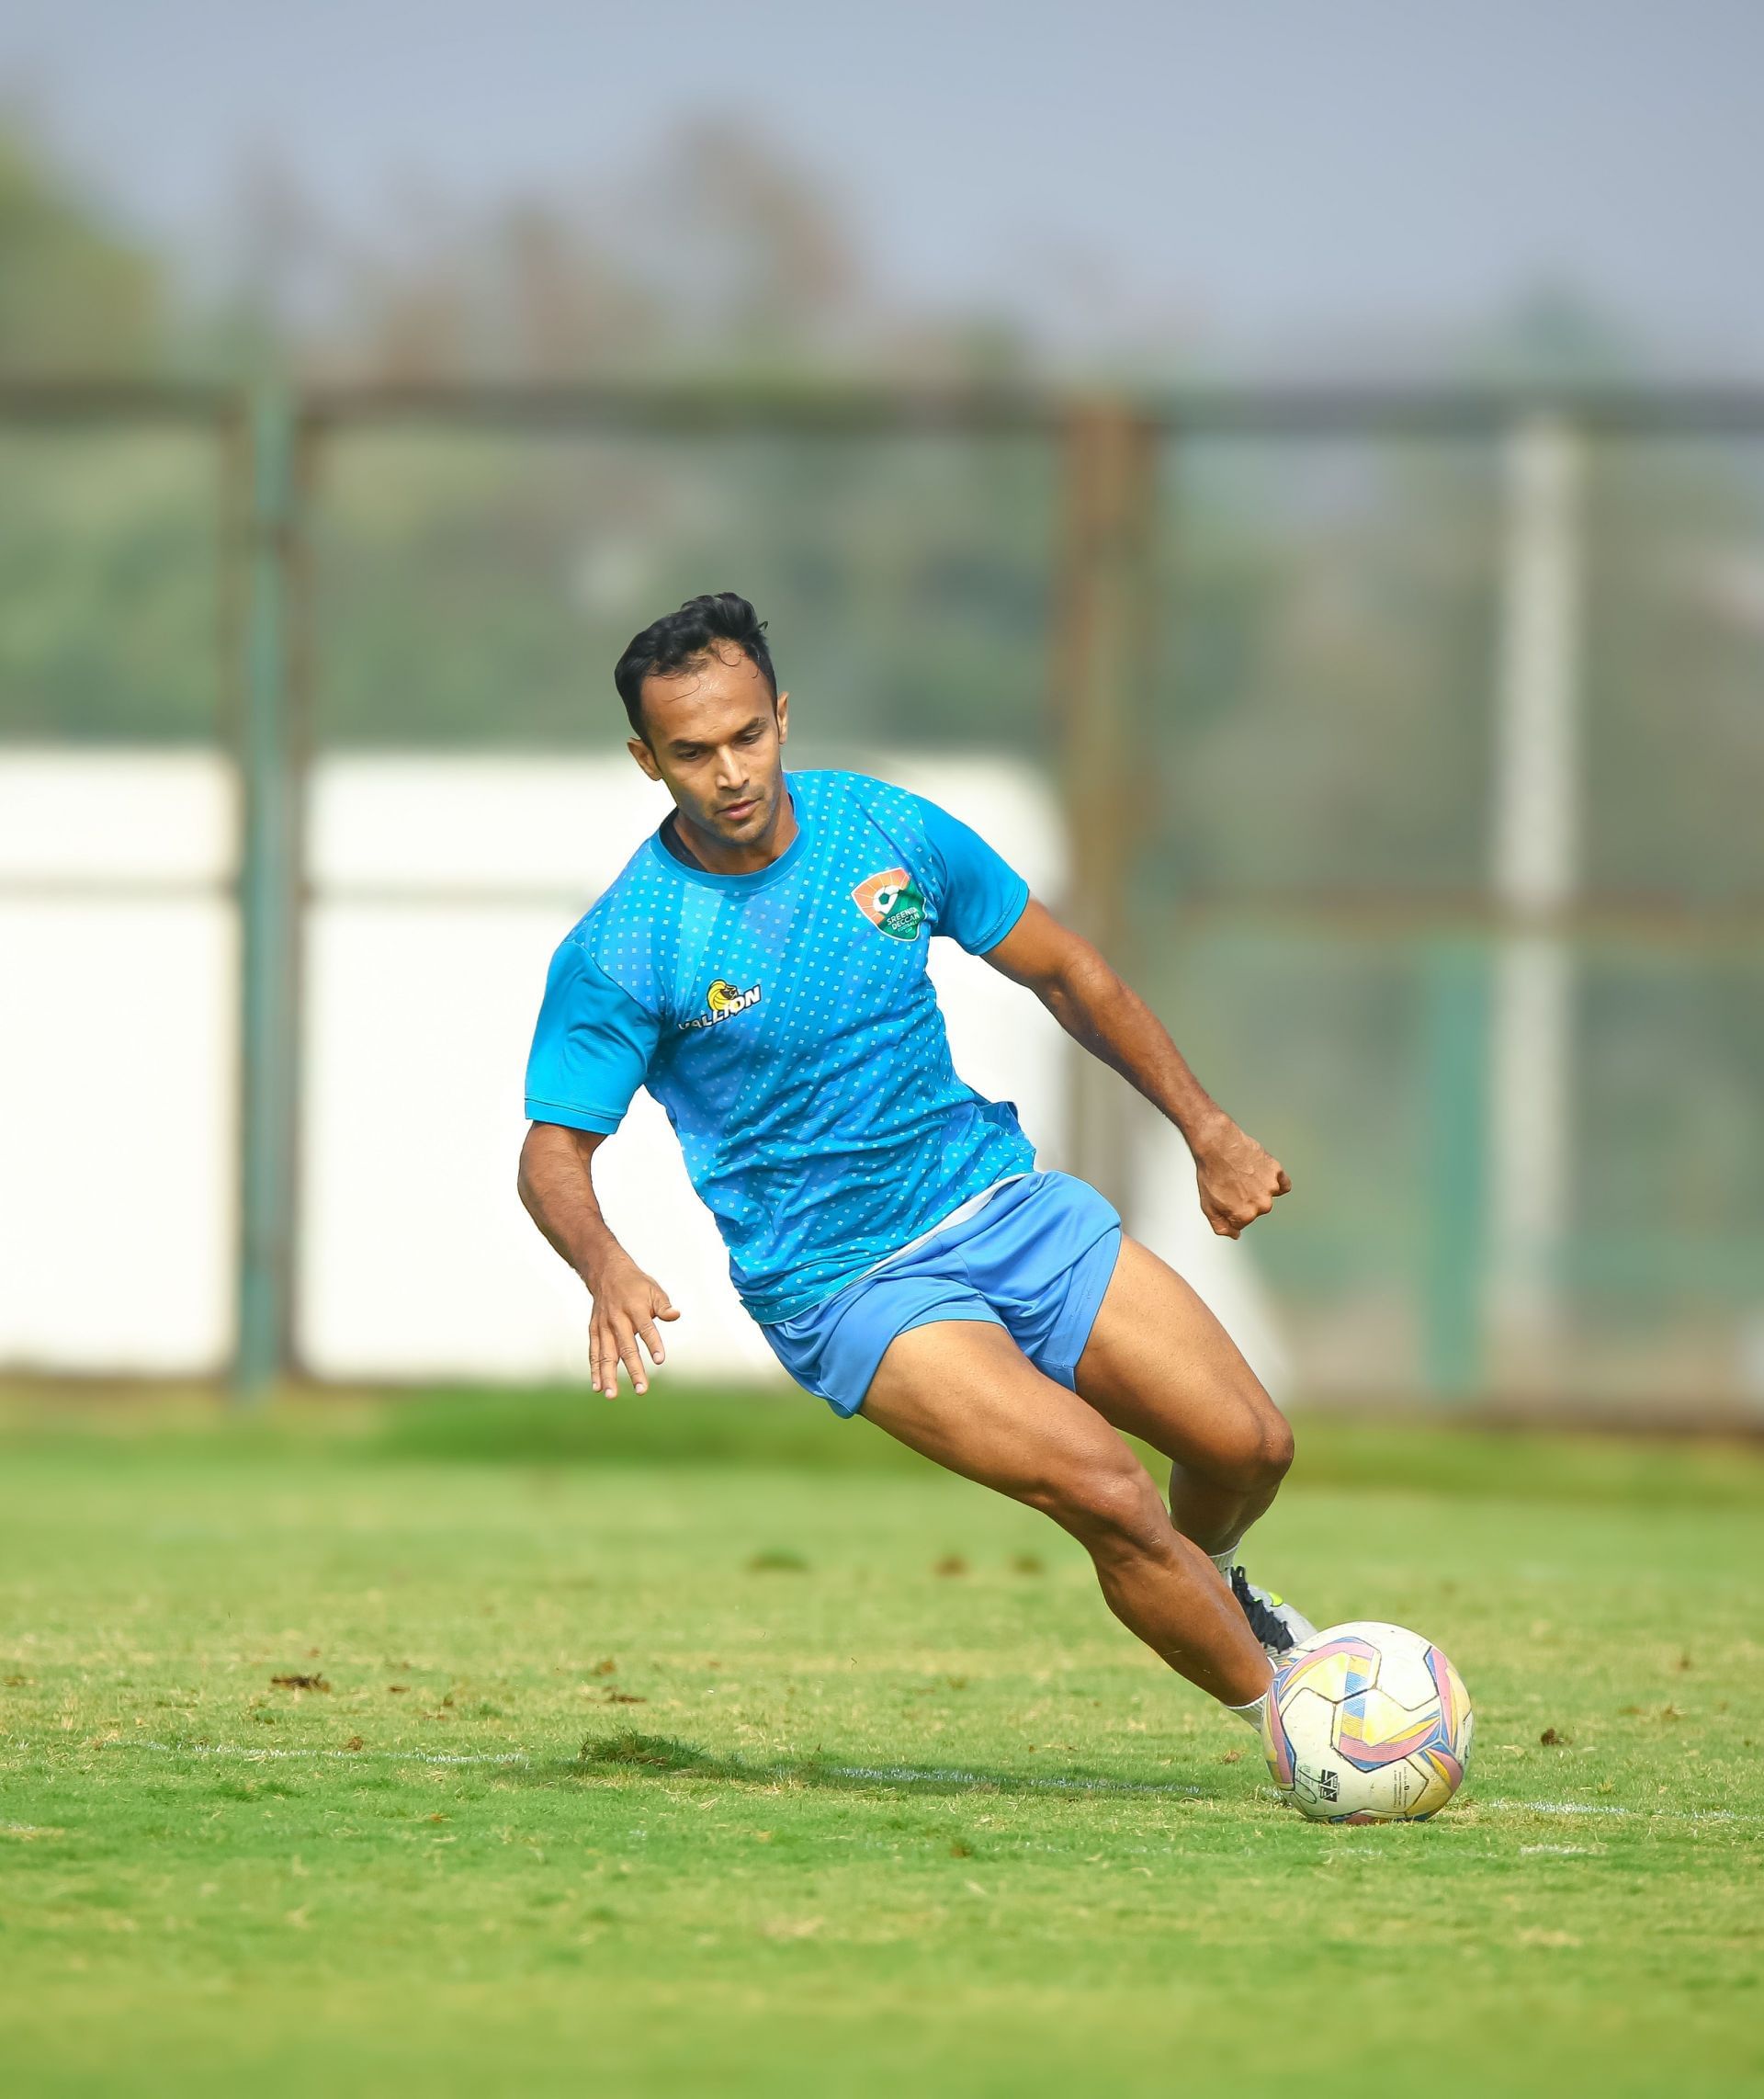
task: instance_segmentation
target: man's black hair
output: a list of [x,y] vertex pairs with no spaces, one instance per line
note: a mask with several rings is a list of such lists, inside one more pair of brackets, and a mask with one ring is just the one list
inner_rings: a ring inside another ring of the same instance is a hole
[[615,682],[634,733],[644,736],[640,712],[641,689],[646,677],[679,671],[722,641],[733,643],[756,665],[767,682],[776,705],[777,682],[765,636],[765,625],[749,601],[732,592],[696,596],[637,634],[628,645],[615,668]]

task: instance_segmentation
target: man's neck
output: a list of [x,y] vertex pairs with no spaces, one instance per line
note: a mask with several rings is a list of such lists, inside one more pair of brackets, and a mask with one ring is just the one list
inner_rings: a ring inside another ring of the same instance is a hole
[[709,834],[687,823],[677,808],[664,822],[661,829],[664,843],[676,858],[714,874],[741,875],[759,873],[780,858],[796,839],[799,828],[787,788],[780,796],[777,810],[765,835],[750,845],[729,847]]

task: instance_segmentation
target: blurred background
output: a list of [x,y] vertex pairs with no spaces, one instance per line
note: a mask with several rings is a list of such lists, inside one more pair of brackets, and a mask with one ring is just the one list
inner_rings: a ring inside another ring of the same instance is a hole
[[[1215,1303],[1281,1397],[1728,1424],[1764,1413],[1764,278],[1752,265],[1764,172],[1764,16],[1746,0],[1216,8],[1182,5],[654,7],[15,0],[0,25],[0,1368],[30,1376],[379,1381],[560,1379],[586,1368],[582,1297],[515,1204],[522,1066],[548,953],[664,809],[628,759],[609,666],[630,632],[695,591],[740,589],[768,617],[802,765],[853,765],[905,780],[976,823],[1147,992],[1216,1095],[1290,1167],[1296,1192],[1239,1247],[1204,1232],[1181,1143],[979,963],[936,958],[965,1075],[1018,1101],[1044,1159],[1094,1177]],[[776,1375],[736,1303],[660,1113],[645,1101],[604,1159],[612,1222],[687,1311],[670,1353],[685,1371]]]

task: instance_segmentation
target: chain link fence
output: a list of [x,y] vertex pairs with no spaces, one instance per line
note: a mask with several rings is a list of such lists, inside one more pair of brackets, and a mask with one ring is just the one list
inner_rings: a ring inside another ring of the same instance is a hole
[[[631,799],[608,665],[630,630],[695,589],[739,587],[767,614],[795,712],[792,762],[891,766],[1003,829],[1039,885],[1140,981],[1218,1097],[1283,1157],[1297,1187],[1219,1287],[1277,1335],[1293,1390],[1727,1420],[1764,1407],[1764,401],[1740,396],[1203,395],[1140,400],[686,392],[12,395],[0,411],[0,913],[6,1009],[0,1095],[0,1361],[63,1371],[523,1376],[569,1364],[521,1354],[530,1287],[503,1164],[532,960],[583,907],[654,813]],[[1118,1083],[1035,1037],[1046,1148],[1150,1220],[1181,1170]],[[411,1209],[445,1206],[455,1183],[467,1216],[509,1213],[465,1298],[512,1308],[474,1329],[451,1285],[419,1322],[422,1260],[399,1251]],[[404,1059],[449,1043],[424,1126],[385,1138]],[[347,1290],[412,1305],[406,1339],[338,1343]],[[1012,1020],[975,1020],[977,1056],[1008,1055]],[[469,1055],[459,1046],[486,1005],[509,1010]]]

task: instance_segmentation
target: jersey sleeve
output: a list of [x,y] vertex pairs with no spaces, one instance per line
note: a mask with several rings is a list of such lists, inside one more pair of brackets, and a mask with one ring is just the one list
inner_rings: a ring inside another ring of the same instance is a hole
[[566,940],[554,953],[526,1068],[526,1111],[528,1120],[608,1134],[616,1130],[646,1075],[659,1038],[659,1019],[611,978],[575,940]]
[[1001,941],[1021,916],[1030,898],[1028,883],[978,833],[934,803],[915,796],[942,881],[936,933],[955,938],[968,953],[982,954]]

